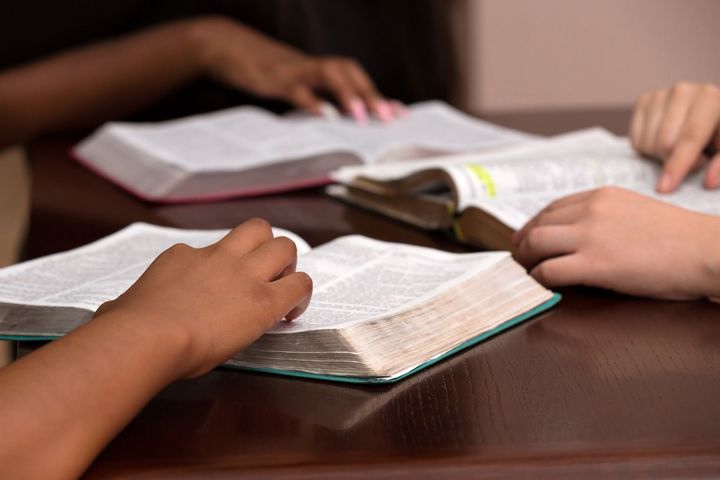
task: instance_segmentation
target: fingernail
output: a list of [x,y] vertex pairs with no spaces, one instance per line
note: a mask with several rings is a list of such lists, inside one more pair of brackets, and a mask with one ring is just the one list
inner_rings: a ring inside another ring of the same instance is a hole
[[391,101],[390,104],[393,111],[396,117],[406,116],[409,112],[409,111],[405,105],[398,101]]
[[388,103],[383,101],[384,102],[378,102],[376,106],[376,113],[379,118],[385,123],[390,123],[393,119],[393,113],[391,108]]
[[662,174],[657,186],[657,191],[663,193],[668,192],[672,190],[672,176],[667,172]]
[[350,113],[357,123],[362,124],[367,123],[367,111],[363,102],[359,98],[355,98],[349,101],[349,107]]

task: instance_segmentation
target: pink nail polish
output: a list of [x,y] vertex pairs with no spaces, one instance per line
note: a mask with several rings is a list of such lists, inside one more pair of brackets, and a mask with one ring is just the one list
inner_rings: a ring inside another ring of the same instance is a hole
[[384,123],[388,123],[392,121],[394,116],[392,110],[390,106],[387,102],[378,102],[376,106],[376,111],[377,115]]
[[357,123],[362,124],[367,123],[367,111],[363,102],[359,99],[356,98],[349,101],[349,107],[350,113]]
[[409,112],[409,111],[405,105],[398,101],[392,101],[391,100],[390,105],[396,117],[406,116]]

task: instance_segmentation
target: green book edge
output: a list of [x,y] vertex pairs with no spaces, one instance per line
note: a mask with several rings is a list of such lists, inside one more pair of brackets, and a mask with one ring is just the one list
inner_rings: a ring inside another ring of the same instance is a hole
[[[420,365],[400,376],[394,378],[382,377],[362,377],[318,374],[299,371],[256,367],[242,367],[230,365],[221,365],[222,368],[272,374],[308,379],[357,384],[389,384],[397,382],[429,367],[459,352],[484,341],[555,306],[562,298],[560,294],[554,293],[550,299],[530,310],[507,321],[491,330],[485,332],[459,345],[445,353]],[[34,336],[0,335],[0,340],[19,341],[48,341],[56,339],[60,336]]]

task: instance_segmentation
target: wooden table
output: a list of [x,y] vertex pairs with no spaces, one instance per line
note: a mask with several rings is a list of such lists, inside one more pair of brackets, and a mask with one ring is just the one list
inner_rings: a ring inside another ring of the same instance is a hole
[[[339,478],[365,478],[372,475],[393,478],[638,478],[714,477],[720,474],[720,307],[704,302],[663,302],[631,298],[589,289],[567,289],[559,307],[394,386],[351,386],[232,371],[217,370],[196,380],[179,382],[161,392],[107,448],[88,471],[88,478]],[[184,227],[229,227],[254,216],[263,216],[278,226],[291,229],[315,245],[352,231],[383,239],[462,250],[439,234],[429,234],[325,198],[320,190],[203,205],[160,207],[139,202],[71,162],[66,156],[67,140],[44,141],[31,149],[34,175],[33,213],[26,256],[45,254],[86,243],[137,220]],[[628,112],[609,112],[509,115],[493,120],[545,134],[600,123],[622,133]]]

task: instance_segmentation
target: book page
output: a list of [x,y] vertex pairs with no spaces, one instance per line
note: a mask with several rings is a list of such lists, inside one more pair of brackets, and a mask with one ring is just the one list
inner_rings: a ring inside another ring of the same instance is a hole
[[[228,230],[186,230],[136,223],[114,234],[91,244],[63,253],[52,255],[5,268],[0,270],[0,302],[41,306],[57,306],[74,307],[95,310],[104,302],[115,298],[129,288],[159,254],[176,243],[185,243],[194,247],[203,247],[215,242],[227,234]],[[310,251],[309,245],[297,235],[282,229],[274,229],[274,234],[291,237],[298,247],[298,252]]]
[[[451,169],[456,165],[460,166],[480,161],[491,153],[482,153],[472,152],[470,153],[441,155],[428,158],[407,160],[399,162],[393,162],[365,165],[350,165],[341,167],[330,173],[330,178],[337,183],[350,184],[358,177],[362,177],[381,182],[397,180],[419,172],[431,169]],[[493,158],[500,158],[500,153],[507,149],[519,148],[506,145],[498,147],[498,151],[492,153]],[[523,146],[545,141],[540,139],[525,141]]]
[[307,311],[300,317],[291,322],[281,322],[269,333],[290,333],[313,330],[337,328],[358,322],[390,316],[422,304],[435,295],[447,290],[508,257],[508,252],[492,252],[465,254],[454,254],[426,248],[378,241],[360,236],[346,236],[316,248],[299,259],[298,269],[306,272],[313,278],[314,284],[313,298]]
[[348,184],[360,176],[378,181],[390,181],[400,179],[421,171],[431,169],[442,169],[448,172],[454,180],[462,198],[474,198],[485,195],[486,183],[478,173],[477,165],[485,169],[492,167],[491,179],[496,186],[495,190],[514,192],[523,172],[529,169],[535,174],[534,165],[538,159],[552,160],[559,158],[575,157],[579,154],[584,154],[593,148],[599,147],[605,150],[625,150],[618,138],[601,128],[592,128],[550,138],[529,137],[520,143],[503,145],[491,151],[481,152],[471,152],[435,157],[431,159],[373,165],[348,166],[342,167],[331,174],[332,179],[340,183]]
[[659,200],[691,210],[713,215],[720,215],[720,192],[716,190],[709,190],[703,187],[703,172],[696,172],[685,179],[683,183],[675,192],[668,194],[660,194],[653,189],[637,190],[640,192]]
[[[313,298],[307,311],[293,322],[281,322],[269,333],[286,333],[336,328],[358,322],[387,317],[410,309],[464,281],[471,276],[490,268],[510,255],[506,252],[490,252],[466,254],[453,254],[427,248],[378,241],[360,236],[343,237],[313,250],[301,239],[290,232],[277,229],[274,234],[288,236],[298,244],[298,270],[307,272],[314,280]],[[116,298],[134,283],[160,253],[176,243],[185,243],[194,247],[201,247],[215,242],[226,234],[228,230],[182,230],[137,223],[96,242],[74,250],[37,259],[0,270],[0,303],[52,307],[72,307],[95,311],[103,302]]]
[[626,140],[599,129],[591,129],[558,136],[546,141],[510,148],[498,154],[487,154],[471,161],[454,163],[443,167],[451,176],[458,192],[458,212],[470,207],[483,209],[514,230],[518,230],[550,203],[568,195],[604,186],[619,186],[687,209],[715,215],[720,214],[720,193],[703,189],[701,172],[690,175],[676,193],[660,194],[654,191],[662,169],[657,162],[639,156]]
[[519,230],[532,218],[551,202],[561,197],[554,195],[520,195],[491,199],[481,198],[472,200],[466,203],[465,208],[470,208],[475,207],[487,212],[506,225],[514,230]]
[[504,198],[517,195],[531,195],[566,194],[606,185],[618,185],[630,188],[639,188],[655,184],[659,175],[659,167],[655,162],[642,158],[635,154],[627,142],[599,129],[590,129],[560,136],[546,141],[509,149],[497,154],[487,154],[467,161],[451,163],[444,168],[452,177],[458,196],[458,208],[462,209],[471,201],[487,198]]
[[[178,167],[189,172],[228,171],[249,169],[291,159],[309,157],[333,151],[352,151],[351,146],[307,125],[291,123],[271,113],[252,107],[241,107],[208,114],[193,116],[182,119],[154,124],[113,124],[112,133],[128,144],[134,145],[138,151],[145,152],[158,160]],[[78,150],[82,156],[82,144]]]
[[320,120],[308,120],[305,124],[331,137],[352,146],[368,163],[413,159],[460,151],[489,149],[522,142],[534,138],[534,136],[495,125],[464,114],[441,102],[433,101],[419,103],[409,107],[406,115],[399,117],[388,123],[373,119],[364,126],[360,126],[353,120],[342,118],[334,121]]
[[[469,200],[464,207],[475,207],[484,210],[514,230],[518,230],[550,203],[574,192],[546,192],[539,194],[522,194],[493,198],[482,197]],[[720,215],[720,192],[704,189],[703,184],[702,173],[696,173],[688,177],[677,191],[669,194],[661,194],[655,191],[654,186],[643,185],[627,186],[625,187],[660,201],[690,210],[713,215]]]
[[[378,120],[370,120],[366,126],[346,118],[332,120],[307,116],[293,116],[281,117],[255,107],[240,107],[158,123],[111,123],[102,128],[103,135],[110,136],[113,140],[105,140],[106,149],[119,142],[128,150],[128,146],[137,155],[169,165],[190,173],[245,170],[284,161],[338,152],[350,153],[358,157],[358,162],[365,161],[370,162],[399,155],[415,157],[462,150],[486,148],[520,142],[530,136],[474,119],[438,102],[429,102],[410,107],[408,115],[386,124]],[[78,155],[83,158],[92,158],[109,153],[100,151],[92,145],[95,135],[77,146]]]

